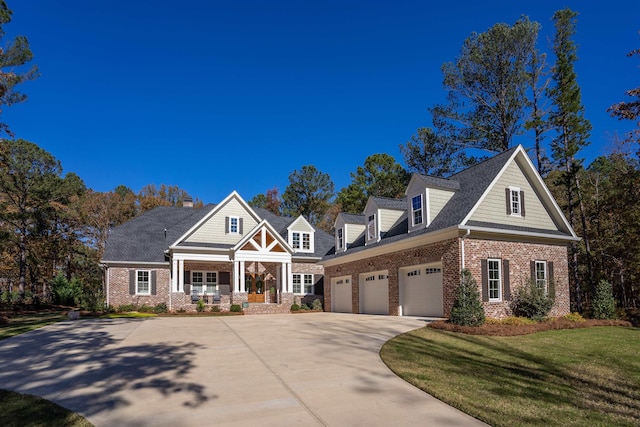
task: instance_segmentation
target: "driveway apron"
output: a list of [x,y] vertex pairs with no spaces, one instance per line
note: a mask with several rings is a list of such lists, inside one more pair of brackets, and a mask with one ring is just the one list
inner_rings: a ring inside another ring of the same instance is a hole
[[347,426],[414,426],[418,425],[463,426],[484,424],[445,404],[398,378],[380,360],[379,351],[384,342],[396,335],[425,325],[425,320],[418,318],[319,313],[291,315],[204,317],[167,317],[142,320],[117,319],[66,321],[8,339],[0,341],[0,387],[44,397],[83,415],[98,427],[121,426],[286,426],[290,425]]

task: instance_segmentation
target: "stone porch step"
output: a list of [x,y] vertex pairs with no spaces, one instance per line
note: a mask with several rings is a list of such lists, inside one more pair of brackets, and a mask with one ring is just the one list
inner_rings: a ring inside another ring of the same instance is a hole
[[280,304],[250,303],[248,307],[243,310],[246,315],[263,314],[267,314],[290,313],[290,305],[284,304]]

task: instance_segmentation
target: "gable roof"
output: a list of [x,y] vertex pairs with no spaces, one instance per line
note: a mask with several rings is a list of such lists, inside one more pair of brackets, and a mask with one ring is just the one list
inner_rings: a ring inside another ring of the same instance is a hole
[[[408,217],[406,213],[384,234],[378,242],[370,243],[365,246],[363,238],[356,240],[347,251],[337,253],[333,251],[323,259],[331,259],[370,249],[379,246],[422,235],[460,227],[464,228],[475,227],[489,229],[497,229],[524,234],[533,234],[562,237],[569,239],[576,239],[575,234],[542,180],[537,173],[522,146],[518,145],[504,152],[498,154],[445,179],[416,174],[411,179],[421,179],[427,184],[438,184],[441,188],[447,185],[449,189],[456,190],[452,196],[428,227],[409,233],[408,228]],[[552,214],[566,231],[557,231],[541,230],[533,228],[510,226],[501,224],[479,223],[468,221],[470,215],[510,162],[515,159],[516,155],[523,155],[527,162],[537,189],[546,203],[552,207]],[[406,199],[395,199],[403,205],[406,211]]]
[[384,197],[370,196],[366,204],[365,209],[365,213],[373,203],[379,209],[402,210],[406,210],[407,207],[406,202],[406,196],[400,199]]
[[437,188],[453,190],[460,190],[460,182],[452,178],[447,178],[437,177],[429,175],[423,175],[418,173],[414,173],[407,188],[411,187],[411,182],[418,178],[426,186],[432,188]]

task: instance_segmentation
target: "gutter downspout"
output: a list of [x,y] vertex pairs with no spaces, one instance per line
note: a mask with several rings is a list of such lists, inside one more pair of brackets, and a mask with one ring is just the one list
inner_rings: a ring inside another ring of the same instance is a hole
[[465,249],[464,240],[470,235],[471,231],[470,229],[466,229],[466,234],[461,237],[461,258],[462,270],[466,269],[465,268]]
[[109,289],[109,266],[105,264],[102,266],[104,267],[105,277],[106,297],[106,306],[109,307],[110,300],[109,299],[109,294],[110,296]]

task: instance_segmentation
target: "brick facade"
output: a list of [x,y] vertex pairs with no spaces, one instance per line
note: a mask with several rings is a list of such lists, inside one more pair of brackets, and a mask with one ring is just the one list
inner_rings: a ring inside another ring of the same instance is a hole
[[[107,271],[108,277],[108,304],[114,307],[131,304],[138,306],[154,306],[163,302],[169,305],[168,299],[170,288],[171,279],[169,266],[165,267],[155,266],[153,268],[147,267],[109,267]],[[129,275],[131,270],[147,270],[156,272],[156,291],[155,295],[144,295],[130,294]]]
[[[325,268],[324,297],[325,311],[331,311],[331,279],[336,277],[351,276],[352,302],[352,313],[360,313],[359,282],[360,274],[384,270],[388,270],[389,294],[389,315],[399,315],[399,290],[398,277],[400,268],[423,264],[442,262],[443,277],[443,303],[444,315],[448,316],[452,307],[462,268],[461,251],[461,239],[457,238],[436,243],[359,260]],[[556,295],[556,301],[550,315],[559,316],[569,313],[569,295],[567,249],[566,245],[555,245],[474,239],[469,238],[464,240],[465,260],[465,267],[469,269],[476,280],[481,291],[482,282],[481,273],[481,260],[489,258],[509,259],[510,265],[509,278],[512,292],[522,283],[530,278],[530,261],[535,260],[543,260],[554,263],[554,279]],[[483,302],[487,317],[499,318],[512,315],[506,295],[501,302]]]

